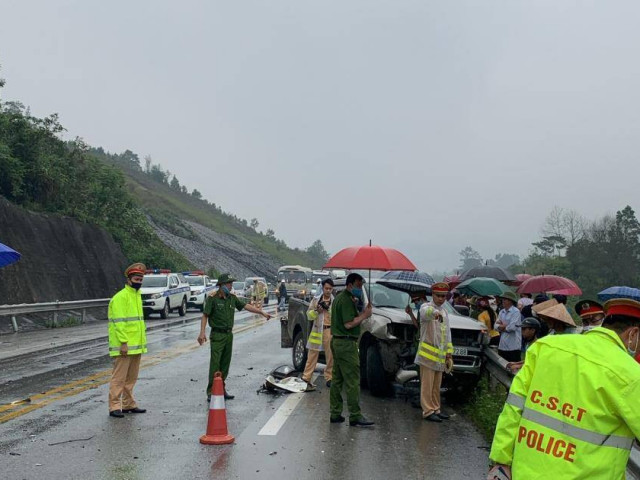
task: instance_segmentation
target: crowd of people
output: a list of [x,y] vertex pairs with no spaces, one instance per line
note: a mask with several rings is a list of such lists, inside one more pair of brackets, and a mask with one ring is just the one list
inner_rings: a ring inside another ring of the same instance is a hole
[[527,351],[535,341],[548,335],[585,333],[602,324],[604,317],[604,306],[597,301],[586,299],[579,301],[575,306],[575,315],[581,320],[581,326],[576,323],[567,305],[567,296],[563,295],[549,296],[543,293],[538,295],[522,294],[518,297],[514,292],[507,292],[501,296],[467,296],[456,294],[450,295],[448,300],[452,305],[469,309],[469,316],[485,324],[490,337],[490,345],[497,346],[500,356],[508,362],[508,366],[514,374],[521,368]]

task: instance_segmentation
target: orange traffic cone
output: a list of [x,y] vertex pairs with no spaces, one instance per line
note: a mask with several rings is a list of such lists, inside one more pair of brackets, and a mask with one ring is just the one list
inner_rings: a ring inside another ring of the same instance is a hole
[[226,417],[226,412],[224,398],[224,386],[221,372],[216,372],[214,376],[213,389],[210,404],[207,428],[206,434],[200,437],[200,443],[210,445],[220,445],[233,443],[235,438],[228,433]]

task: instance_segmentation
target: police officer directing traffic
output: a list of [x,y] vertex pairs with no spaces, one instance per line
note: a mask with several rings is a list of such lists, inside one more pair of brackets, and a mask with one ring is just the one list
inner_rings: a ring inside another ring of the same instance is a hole
[[235,310],[240,311],[244,310],[264,316],[269,321],[271,315],[241,300],[235,295],[231,293],[232,283],[236,280],[226,273],[218,276],[218,291],[208,296],[203,311],[200,333],[196,341],[201,345],[207,341],[206,332],[207,322],[211,328],[210,347],[211,351],[207,391],[207,401],[210,401],[213,377],[216,372],[221,371],[225,383],[224,398],[228,400],[235,398],[226,391],[226,379],[228,375],[232,354],[233,330]]
[[373,426],[374,422],[367,420],[361,413],[359,404],[360,388],[360,366],[358,349],[357,345],[360,333],[360,324],[372,315],[372,307],[369,303],[360,314],[357,306],[363,299],[363,292],[362,287],[364,279],[360,274],[352,273],[346,277],[346,288],[336,296],[331,309],[331,330],[332,334],[331,347],[334,362],[332,380],[330,391],[330,423],[342,423],[346,419],[342,416],[343,404],[342,392],[343,386],[346,392],[350,426]]
[[640,303],[629,299],[613,299],[604,304],[605,317],[603,326],[594,328],[583,335],[548,336],[536,341],[528,350],[524,366],[514,378],[506,403],[498,421],[489,459],[498,464],[489,472],[488,478],[495,479],[500,468],[510,479],[525,480],[542,478],[559,479],[575,478],[594,480],[624,479],[626,467],[634,439],[640,436],[640,411],[637,406],[640,395],[640,369],[633,358],[637,351],[640,334]]

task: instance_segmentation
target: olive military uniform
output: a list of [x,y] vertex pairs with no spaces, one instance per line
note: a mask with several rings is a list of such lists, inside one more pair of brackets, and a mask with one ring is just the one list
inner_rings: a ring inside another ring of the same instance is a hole
[[232,331],[234,323],[235,310],[242,311],[247,304],[234,295],[230,294],[223,298],[219,291],[213,296],[207,298],[203,312],[208,318],[208,323],[211,328],[210,344],[211,352],[207,390],[207,395],[211,395],[214,373],[221,370],[224,381],[228,376],[232,353],[232,349],[233,335]]
[[345,388],[349,413],[349,420],[352,422],[360,420],[362,416],[359,404],[360,384],[360,365],[357,344],[360,333],[360,325],[348,330],[343,324],[350,322],[360,314],[353,300],[357,298],[350,292],[346,290],[337,295],[331,309],[331,329],[333,337],[331,341],[331,348],[334,362],[332,380],[330,391],[330,415],[333,420],[341,416],[343,408],[342,388]]

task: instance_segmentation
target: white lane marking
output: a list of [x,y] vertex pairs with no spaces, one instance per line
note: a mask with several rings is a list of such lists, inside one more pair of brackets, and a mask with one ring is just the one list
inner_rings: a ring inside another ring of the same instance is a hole
[[[296,394],[292,393],[288,397],[257,434],[260,436],[276,436],[287,420],[293,413],[296,407],[304,397],[305,393],[300,393]],[[318,375],[317,373],[314,373],[311,382],[314,383]]]

